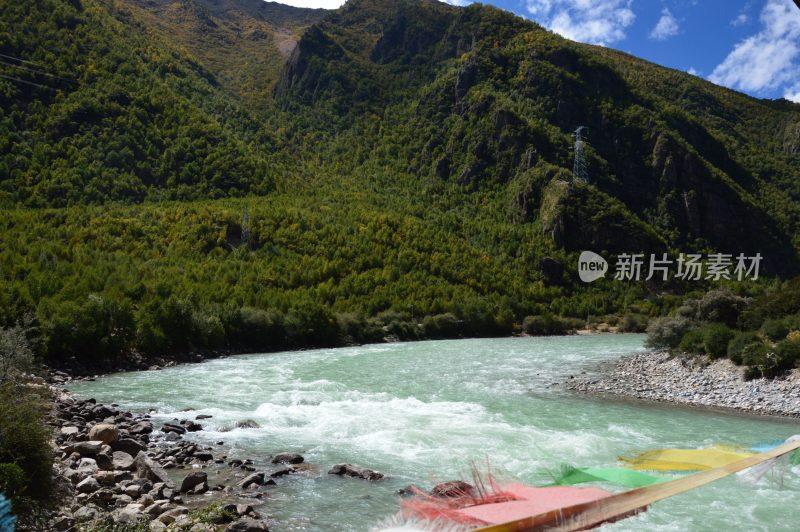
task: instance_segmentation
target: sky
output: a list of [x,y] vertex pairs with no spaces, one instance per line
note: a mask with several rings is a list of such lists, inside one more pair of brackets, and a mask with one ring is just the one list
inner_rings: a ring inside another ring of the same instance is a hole
[[[685,71],[713,82],[761,98],[784,98],[800,102],[800,10],[792,0],[482,0],[486,4],[491,4],[535,21],[553,31],[573,40],[615,48],[659,64]],[[338,8],[345,0],[277,0],[283,3],[303,7]],[[444,0],[453,5],[468,5],[471,0]]]

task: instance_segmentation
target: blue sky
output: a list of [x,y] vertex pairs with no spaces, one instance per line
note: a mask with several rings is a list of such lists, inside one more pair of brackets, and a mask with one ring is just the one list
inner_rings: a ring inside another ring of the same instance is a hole
[[[483,3],[492,4],[538,22],[544,26],[573,40],[612,47],[663,65],[689,72],[719,84],[762,98],[786,98],[800,102],[800,10],[792,0],[484,0]],[[344,0],[278,0],[283,3],[308,7],[337,8]],[[467,5],[470,0],[445,0],[450,4]]]

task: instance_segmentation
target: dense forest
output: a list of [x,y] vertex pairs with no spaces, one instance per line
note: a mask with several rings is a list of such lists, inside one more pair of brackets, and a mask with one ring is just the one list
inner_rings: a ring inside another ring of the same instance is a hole
[[[778,374],[800,361],[797,280],[800,245],[800,106],[791,102],[758,100],[610,49],[574,43],[499,9],[476,4],[462,9],[432,0],[351,0],[334,12],[299,9],[259,0],[30,0],[5,3],[0,11],[0,279],[0,481],[19,509],[31,497],[45,497],[49,472],[47,433],[35,420],[45,414],[40,396],[15,388],[17,378],[38,364],[118,367],[131,358],[167,356],[199,350],[266,350],[425,338],[561,333],[602,321],[634,332],[649,326],[652,345],[730,358],[749,367],[751,376]],[[610,259],[622,253],[761,253],[764,259],[759,281],[617,281],[609,276],[589,285],[577,279],[577,257],[588,248]],[[573,132],[583,125],[587,130],[587,183],[572,176]]]
[[[764,275],[788,277],[797,272],[798,106],[789,102],[757,100],[611,50],[570,42],[507,12],[479,4],[460,9],[430,0],[351,1],[338,11],[305,10],[254,0],[38,0],[10,5],[2,14],[0,197],[3,243],[0,253],[0,322],[6,328],[25,323],[35,332],[37,350],[49,363],[114,363],[132,352],[159,354],[211,348],[266,349],[447,336],[561,332],[595,321],[623,320],[632,331],[675,308],[688,293],[710,288],[708,282],[579,282],[575,269],[578,251],[589,248],[608,257],[627,252],[762,253]],[[588,183],[571,175],[573,129],[588,126]],[[742,296],[759,295],[772,281],[732,286]]]

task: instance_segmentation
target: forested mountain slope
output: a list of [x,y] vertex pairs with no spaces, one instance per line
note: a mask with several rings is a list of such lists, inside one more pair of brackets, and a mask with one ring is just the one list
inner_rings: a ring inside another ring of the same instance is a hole
[[[268,348],[460,334],[506,334],[519,329],[528,315],[532,333],[564,330],[554,315],[583,320],[592,315],[656,316],[705,283],[623,283],[604,279],[588,287],[576,279],[577,250],[591,249],[607,256],[624,252],[762,252],[764,273],[788,275],[798,271],[800,106],[786,101],[761,101],[609,49],[572,43],[508,12],[481,5],[459,8],[431,0],[352,0],[335,12],[300,10],[254,0],[34,0],[9,4],[0,14],[0,238],[0,325],[33,320],[47,356],[110,359],[134,350],[156,353],[202,347]],[[588,183],[572,177],[573,130],[587,126]]]
[[[664,245],[714,249],[729,252],[763,250],[776,270],[791,271],[796,264],[793,242],[798,227],[800,106],[786,101],[760,101],[713,85],[693,76],[661,67],[612,50],[570,42],[506,12],[477,4],[460,10],[436,2],[351,0],[344,8],[307,31],[276,89],[277,99],[290,109],[313,109],[320,127],[352,128],[371,145],[370,155],[399,171],[458,183],[468,190],[506,186],[516,191],[524,220],[539,219],[559,243],[573,249],[593,246],[621,252],[631,245],[598,210],[610,209],[614,198],[622,202],[628,212],[649,226],[661,238],[636,237],[634,248],[655,249]],[[588,126],[590,194],[578,189],[565,192],[553,186],[554,167],[572,168],[572,132],[579,126]],[[539,209],[551,197],[565,208],[555,219],[540,216]]]

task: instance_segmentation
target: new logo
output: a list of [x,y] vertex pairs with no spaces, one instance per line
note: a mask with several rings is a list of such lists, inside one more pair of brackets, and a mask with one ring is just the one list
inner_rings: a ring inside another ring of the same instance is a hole
[[583,251],[579,258],[578,270],[580,279],[586,283],[590,283],[600,278],[604,277],[608,270],[608,263],[602,256],[590,251]]

